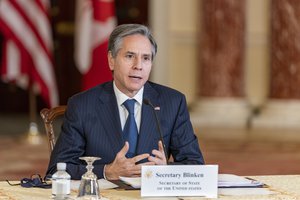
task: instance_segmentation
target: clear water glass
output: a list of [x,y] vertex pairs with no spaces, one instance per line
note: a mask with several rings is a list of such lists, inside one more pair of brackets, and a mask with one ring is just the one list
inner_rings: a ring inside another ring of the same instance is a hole
[[82,175],[78,193],[78,198],[76,199],[89,200],[97,200],[101,198],[100,196],[100,192],[97,180],[97,176],[92,171],[94,167],[93,166],[94,161],[102,159],[98,157],[80,157],[81,160],[85,160],[85,161],[87,164],[86,169],[87,167],[87,171],[86,173]]

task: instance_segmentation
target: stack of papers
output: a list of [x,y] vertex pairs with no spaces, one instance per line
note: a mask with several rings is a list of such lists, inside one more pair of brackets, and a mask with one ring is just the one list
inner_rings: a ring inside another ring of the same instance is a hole
[[[218,188],[237,188],[256,187],[262,187],[264,184],[258,181],[249,179],[244,177],[231,174],[219,174],[218,177]],[[137,189],[141,187],[141,178],[139,177],[119,177],[121,181]]]
[[264,184],[261,182],[254,180],[249,179],[244,177],[231,174],[219,174],[218,177],[218,187],[221,188],[235,188],[254,187],[262,187]]

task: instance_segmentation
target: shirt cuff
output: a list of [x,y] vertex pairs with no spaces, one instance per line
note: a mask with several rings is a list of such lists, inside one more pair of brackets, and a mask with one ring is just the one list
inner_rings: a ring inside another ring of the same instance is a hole
[[106,165],[104,165],[103,172],[103,177],[106,181],[107,180],[105,175]]

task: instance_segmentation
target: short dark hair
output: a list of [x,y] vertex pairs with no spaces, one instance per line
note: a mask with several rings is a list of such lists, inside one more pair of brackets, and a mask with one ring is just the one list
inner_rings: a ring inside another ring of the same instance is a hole
[[148,27],[145,26],[140,24],[124,24],[117,26],[113,31],[110,36],[108,46],[108,51],[112,53],[112,57],[116,58],[117,54],[121,47],[122,42],[124,37],[131,35],[139,34],[147,37],[149,40],[152,46],[152,56],[151,54],[152,59],[152,61],[157,52],[157,45],[155,40],[151,33],[151,32]]

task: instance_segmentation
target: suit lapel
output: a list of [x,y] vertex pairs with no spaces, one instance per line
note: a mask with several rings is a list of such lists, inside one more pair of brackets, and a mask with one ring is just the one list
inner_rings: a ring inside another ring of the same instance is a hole
[[[139,140],[137,150],[137,154],[146,153],[152,153],[150,152],[154,147],[158,146],[157,143],[159,139],[159,135],[155,118],[152,107],[148,105],[144,104],[143,104],[142,108],[141,125],[139,135]],[[145,83],[144,94],[144,99],[148,99],[155,106],[159,106],[158,99],[158,95],[157,91],[152,88],[149,83]]]
[[110,83],[103,86],[99,92],[98,99],[99,97],[99,106],[96,106],[99,119],[103,124],[104,130],[104,135],[105,133],[108,139],[109,137],[109,141],[111,145],[111,150],[113,150],[115,154],[117,154],[119,150],[123,147],[124,143],[122,136],[122,132],[117,103],[115,95],[113,89],[112,82],[110,82]]

